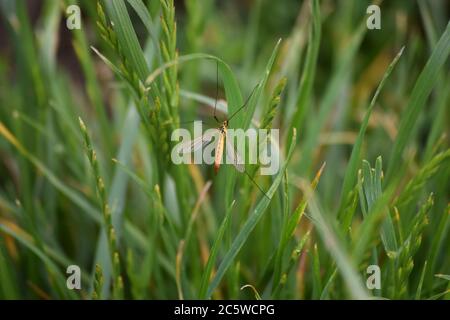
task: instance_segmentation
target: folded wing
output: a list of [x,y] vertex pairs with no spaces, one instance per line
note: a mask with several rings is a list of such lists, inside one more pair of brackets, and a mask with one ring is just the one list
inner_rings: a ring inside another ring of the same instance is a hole
[[210,142],[214,136],[214,135],[218,133],[218,130],[209,130],[202,135],[192,140],[189,140],[177,146],[177,152],[182,154],[191,153],[196,151]]
[[231,141],[227,138],[226,141],[226,153],[227,157],[231,160],[232,163],[239,172],[244,172],[245,168],[242,159],[235,149]]

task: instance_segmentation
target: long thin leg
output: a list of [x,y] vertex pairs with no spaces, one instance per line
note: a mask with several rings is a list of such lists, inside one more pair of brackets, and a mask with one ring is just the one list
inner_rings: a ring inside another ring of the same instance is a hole
[[245,165],[241,165],[241,160],[237,151],[234,147],[232,143],[227,139],[227,143],[226,147],[227,155],[232,160],[234,164],[236,169],[240,172],[244,172],[247,176],[257,187],[264,196],[270,200],[268,196],[258,184],[245,169]]
[[218,98],[219,84],[219,80],[218,69],[219,69],[218,65],[218,61],[216,61],[216,93],[214,109],[214,118],[218,124],[219,123],[220,123],[216,115],[217,103]]
[[247,105],[250,99],[253,95],[256,90],[257,86],[258,88],[259,82],[253,89],[251,93],[246,100],[244,104],[235,111],[228,119],[228,121],[231,121],[232,118]]
[[250,175],[245,169],[244,172],[251,181],[256,185],[259,190],[267,199],[271,200],[271,199],[262,189]]

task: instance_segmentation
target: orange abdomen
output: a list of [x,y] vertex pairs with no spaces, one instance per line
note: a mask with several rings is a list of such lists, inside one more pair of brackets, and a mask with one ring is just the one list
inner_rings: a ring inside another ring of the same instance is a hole
[[223,151],[224,143],[224,139],[225,135],[223,134],[221,134],[216,148],[215,153],[214,170],[217,175],[217,173],[221,164]]

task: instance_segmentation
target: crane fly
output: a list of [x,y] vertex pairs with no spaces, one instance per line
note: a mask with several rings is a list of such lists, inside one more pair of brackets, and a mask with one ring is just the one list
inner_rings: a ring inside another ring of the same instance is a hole
[[182,143],[177,150],[183,154],[192,153],[209,144],[215,135],[219,135],[217,144],[215,148],[214,167],[215,174],[217,174],[221,164],[222,164],[223,153],[225,147],[226,155],[236,169],[240,172],[246,174],[249,178],[268,199],[267,195],[247,172],[241,157],[234,147],[232,139],[229,138],[227,134],[230,121],[243,109],[244,109],[258,86],[255,86],[251,93],[243,105],[236,110],[229,118],[221,122],[216,115],[218,88],[218,64],[217,67],[217,79],[216,96],[214,108],[214,114],[213,116],[215,120],[219,125],[219,127],[212,131],[207,132],[196,138]]
[[187,141],[183,143],[179,146],[179,151],[184,154],[194,152],[198,150],[204,146],[210,143],[213,138],[218,134],[218,141],[215,149],[214,164],[214,170],[217,175],[219,169],[222,162],[224,147],[226,151],[226,156],[230,159],[232,163],[237,170],[242,173],[245,171],[244,165],[240,156],[234,148],[233,144],[227,136],[227,132],[228,128],[229,120],[226,120],[221,123],[219,127],[213,131],[208,132],[192,140]]

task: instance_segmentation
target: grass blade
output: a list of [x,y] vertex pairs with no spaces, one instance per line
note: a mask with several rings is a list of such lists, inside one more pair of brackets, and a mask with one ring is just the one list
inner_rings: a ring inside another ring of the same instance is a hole
[[388,67],[382,78],[370,103],[365,115],[359,131],[358,136],[354,145],[352,151],[349,162],[346,169],[344,179],[340,200],[340,204],[339,215],[341,217],[343,212],[344,198],[350,192],[354,185],[356,181],[357,175],[361,154],[361,149],[366,131],[372,111],[376,103],[378,97],[384,85],[388,78],[404,51],[404,47],[403,47],[396,56]]
[[417,80],[410,97],[408,105],[401,118],[400,126],[398,132],[392,151],[389,162],[385,183],[390,183],[394,174],[400,166],[404,149],[414,133],[419,115],[425,106],[426,99],[430,94],[438,78],[436,76],[444,65],[450,53],[450,21],[434,49],[432,54]]
[[[254,228],[268,207],[273,196],[279,186],[284,175],[285,170],[287,169],[287,165],[293,152],[296,140],[293,139],[289,149],[290,150],[284,164],[267,193],[268,197],[262,197],[262,198],[233,242],[229,251],[228,251],[219,267],[215,276],[208,288],[206,297],[210,297],[215,289],[219,284],[222,278],[232,263]],[[294,129],[294,135],[296,134]]]

